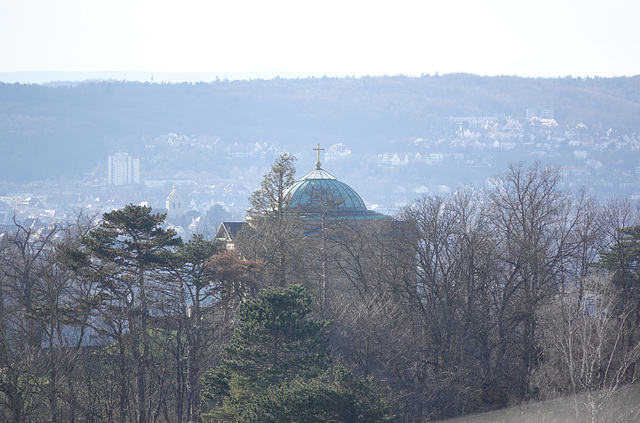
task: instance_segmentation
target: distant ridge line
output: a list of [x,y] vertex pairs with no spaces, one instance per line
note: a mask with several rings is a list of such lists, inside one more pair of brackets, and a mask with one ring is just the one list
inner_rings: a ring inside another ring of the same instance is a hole
[[79,82],[101,80],[112,80],[137,82],[170,83],[195,82],[210,82],[218,80],[243,80],[284,78],[288,79],[314,77],[345,77],[345,75],[317,72],[283,72],[273,71],[251,72],[167,72],[145,71],[25,71],[23,72],[0,72],[0,82],[11,83],[43,84],[62,81]]

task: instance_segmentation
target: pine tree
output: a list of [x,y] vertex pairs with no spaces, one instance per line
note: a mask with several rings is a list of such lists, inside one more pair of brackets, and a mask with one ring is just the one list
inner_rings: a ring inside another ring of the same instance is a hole
[[295,183],[295,169],[294,165],[295,157],[286,153],[279,156],[276,160],[269,173],[265,175],[259,189],[252,194],[250,198],[250,203],[249,216],[253,219],[268,215],[279,220],[283,219],[287,201],[285,194],[286,189]]
[[288,154],[283,154],[277,158],[269,173],[265,175],[259,189],[252,194],[248,214],[249,225],[245,225],[236,238],[236,246],[246,258],[263,261],[267,267],[272,283],[282,286],[291,283],[298,283],[302,281],[306,270],[303,258],[303,233],[300,219],[292,213],[285,212],[288,208],[288,199],[285,190],[295,183],[295,157]]
[[151,207],[128,205],[123,209],[104,214],[102,224],[83,238],[86,255],[92,258],[84,263],[91,263],[94,277],[99,278],[102,290],[100,296],[103,300],[103,315],[104,325],[98,329],[115,339],[119,356],[118,361],[120,368],[120,407],[124,416],[129,400],[128,385],[130,377],[125,361],[128,354],[133,357],[135,386],[136,412],[138,422],[146,422],[149,410],[148,392],[145,380],[151,360],[152,349],[150,335],[151,311],[155,297],[161,298],[162,287],[157,284],[157,270],[168,265],[171,248],[181,245],[181,239],[177,238],[174,230],[161,228],[165,218],[165,214],[151,214]]
[[[315,377],[328,368],[329,362],[328,340],[325,329],[330,325],[330,321],[316,321],[305,318],[311,311],[311,299],[301,285],[291,285],[284,288],[271,287],[261,291],[256,299],[245,303],[240,307],[238,324],[233,341],[224,348],[225,357],[216,371],[220,374],[226,374],[227,378],[232,375],[259,389],[283,382],[296,376]],[[223,393],[224,389],[216,391]]]
[[292,285],[282,288],[271,287],[262,291],[256,299],[245,303],[240,307],[238,324],[233,341],[224,348],[224,358],[216,369],[204,374],[204,397],[211,399],[222,399],[224,407],[213,414],[229,413],[237,405],[253,395],[266,392],[269,387],[292,379],[297,376],[308,378],[316,377],[328,368],[329,364],[328,338],[325,332],[331,322],[310,320],[305,317],[311,312],[311,299],[300,285]]
[[371,380],[357,378],[351,372],[341,369],[329,370],[330,360],[326,330],[332,322],[311,320],[306,318],[311,310],[311,299],[300,284],[283,287],[273,287],[263,290],[256,299],[243,304],[240,309],[240,319],[233,341],[224,348],[225,356],[217,368],[204,374],[204,398],[218,401],[218,407],[204,418],[213,421],[250,422],[381,422],[393,420],[388,403],[378,396]]
[[[626,319],[626,332],[623,340],[626,345],[627,350],[633,350],[637,345],[637,330],[640,325],[640,226],[632,226],[619,229],[616,237],[608,249],[600,253],[600,262],[596,265],[611,272],[611,281],[618,291],[619,303],[616,310],[609,310],[609,312],[622,315],[632,309],[632,319]],[[629,380],[633,380],[632,371],[626,376]]]
[[396,417],[390,413],[390,404],[377,394],[372,380],[355,377],[352,372],[338,367],[333,371],[328,372],[320,377],[307,380],[299,377],[289,382],[270,388],[267,395],[256,397],[242,406],[239,420],[246,423],[313,422],[374,423],[397,421]]

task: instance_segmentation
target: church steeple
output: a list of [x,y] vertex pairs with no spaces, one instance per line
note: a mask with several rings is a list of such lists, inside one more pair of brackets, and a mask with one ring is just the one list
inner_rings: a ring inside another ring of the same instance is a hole
[[185,203],[184,198],[176,188],[174,183],[172,190],[168,196],[166,200],[166,204],[167,212],[169,218],[180,217],[185,213]]

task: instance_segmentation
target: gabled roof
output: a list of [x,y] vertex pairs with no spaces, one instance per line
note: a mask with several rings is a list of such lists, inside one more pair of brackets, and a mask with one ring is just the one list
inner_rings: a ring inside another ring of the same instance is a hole
[[172,190],[169,195],[168,194],[167,200],[169,200],[175,197],[178,198],[182,199],[184,198],[178,191],[175,187],[175,184]]
[[219,239],[229,241],[233,241],[240,230],[247,222],[222,222],[215,235],[215,239]]

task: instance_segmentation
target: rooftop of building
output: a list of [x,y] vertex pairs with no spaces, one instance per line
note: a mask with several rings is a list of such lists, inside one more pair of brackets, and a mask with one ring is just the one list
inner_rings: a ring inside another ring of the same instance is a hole
[[340,181],[322,168],[319,159],[315,168],[304,176],[285,191],[289,210],[299,213],[303,218],[314,219],[325,217],[355,220],[372,219],[388,219],[389,217],[367,209],[365,203],[357,192],[347,184]]

